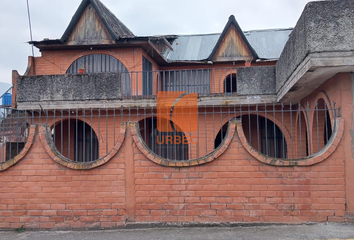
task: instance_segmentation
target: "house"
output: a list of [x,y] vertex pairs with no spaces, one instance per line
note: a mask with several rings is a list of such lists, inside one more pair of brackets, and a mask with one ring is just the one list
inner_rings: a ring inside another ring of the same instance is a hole
[[12,108],[1,123],[0,181],[6,183],[0,187],[0,214],[4,219],[0,224],[0,228],[17,228],[24,225],[28,228],[109,228],[135,223],[199,223],[224,222],[267,223],[345,222],[353,221],[354,205],[354,184],[352,155],[354,42],[353,6],[350,0],[313,2],[307,5],[295,28],[262,30],[242,32],[234,16],[230,16],[221,34],[151,36],[137,37],[98,0],[83,0],[61,38],[30,42],[42,52],[40,57],[28,57],[28,71],[22,76],[13,70]]

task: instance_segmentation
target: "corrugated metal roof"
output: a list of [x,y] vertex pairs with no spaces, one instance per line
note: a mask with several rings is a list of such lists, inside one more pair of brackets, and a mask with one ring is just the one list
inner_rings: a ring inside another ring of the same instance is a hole
[[[168,61],[200,61],[205,60],[209,57],[217,42],[220,36],[220,32],[215,34],[195,35],[179,35],[172,43],[173,50],[167,49],[163,54]],[[245,35],[250,44],[261,59],[278,59],[287,41],[292,30],[292,29],[280,29],[258,30],[248,31],[244,32]]]
[[287,29],[280,29],[260,30],[248,31],[244,32],[244,33],[250,44],[258,54],[259,58],[264,59],[277,59],[279,58],[284,47],[289,38],[290,33],[292,32],[293,28],[289,28]]
[[219,38],[220,34],[207,34],[203,35],[180,35],[174,40],[172,44],[173,50],[168,49],[164,54],[164,57],[169,61],[195,61],[207,59],[212,51]]

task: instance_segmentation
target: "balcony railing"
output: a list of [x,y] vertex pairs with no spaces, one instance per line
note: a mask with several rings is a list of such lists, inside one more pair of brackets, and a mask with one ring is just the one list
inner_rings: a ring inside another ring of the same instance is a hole
[[[237,68],[210,68],[208,69],[161,70],[157,71],[123,72],[111,73],[68,74],[64,75],[20,76],[17,80],[16,86],[17,90],[17,101],[19,104],[24,103],[29,103],[63,101],[115,100],[130,99],[154,99],[159,91],[181,91],[189,93],[198,93],[199,97],[208,96],[219,96],[248,95],[245,91],[245,80],[241,79],[237,79]],[[259,95],[268,95],[270,94],[259,91]],[[242,92],[239,91],[238,86],[243,86]]]
[[236,68],[219,68],[217,69],[195,69],[173,70],[152,71],[130,72],[122,73],[123,91],[122,96],[125,98],[154,98],[159,91],[181,91],[189,93],[198,93],[198,96],[227,95],[237,94],[237,85]]

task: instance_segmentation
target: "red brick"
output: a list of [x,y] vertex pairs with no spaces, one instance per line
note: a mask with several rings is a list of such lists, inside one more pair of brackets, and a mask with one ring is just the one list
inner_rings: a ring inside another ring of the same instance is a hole
[[66,210],[58,210],[57,212],[58,216],[72,216],[72,211]]
[[72,213],[73,216],[86,216],[87,215],[87,211],[83,210],[73,210]]
[[50,222],[57,222],[55,223],[60,222],[64,222],[64,217],[60,216],[50,216]]
[[0,211],[0,217],[2,217],[5,216],[3,217],[13,216],[13,211]]
[[94,222],[95,221],[95,217],[93,216],[82,216],[81,218],[80,216],[80,221],[85,222]]
[[34,217],[20,217],[20,222],[23,223],[33,223],[34,221]]
[[53,229],[55,226],[56,225],[52,222],[47,222],[43,223],[40,223],[40,228],[43,229]]
[[[28,213],[28,211],[24,210],[20,211],[13,211],[13,216],[26,216]],[[0,215],[1,217],[1,213],[0,211]]]
[[116,210],[103,210],[103,215],[110,216],[112,216],[117,215],[118,211]]
[[52,210],[64,210],[65,208],[65,204],[52,204],[51,207]]
[[41,211],[33,210],[29,210],[28,213],[29,216],[42,216],[43,214],[43,212]]

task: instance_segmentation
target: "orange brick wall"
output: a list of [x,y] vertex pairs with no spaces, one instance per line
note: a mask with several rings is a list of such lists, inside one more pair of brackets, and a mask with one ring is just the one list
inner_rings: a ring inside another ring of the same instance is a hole
[[38,75],[63,74],[65,74],[70,65],[77,59],[83,56],[91,54],[105,54],[110,55],[118,59],[127,67],[128,71],[141,71],[142,61],[142,48],[124,48],[104,50],[96,49],[92,49],[92,50],[88,48],[87,50],[61,50],[43,51],[41,57],[35,57],[35,74]]
[[[345,122],[345,128],[341,145],[334,155],[336,156],[340,156],[345,160],[344,173],[346,200],[346,211],[350,216],[354,216],[354,162],[352,161],[354,153],[352,142],[353,120],[353,95],[352,90],[354,75],[347,73],[341,73],[336,75],[331,79],[326,82],[309,96],[303,99],[302,103],[306,106],[305,103],[309,102],[309,108],[314,109],[317,101],[321,98],[325,100],[328,107],[330,101],[333,106],[333,102],[336,102],[336,107],[340,107],[340,114]],[[310,119],[309,127],[310,131],[313,129],[313,115]]]
[[253,158],[242,146],[236,134],[225,153],[209,164],[186,168],[174,168],[160,166],[150,161],[137,148],[128,131],[124,144],[117,154],[106,165],[90,170],[72,170],[60,165],[52,160],[45,151],[37,136],[33,145],[24,159],[14,166],[0,173],[0,212],[0,228],[17,228],[23,225],[28,228],[104,228],[120,226],[130,222],[284,222],[291,223],[333,221],[345,221],[345,160],[343,156],[343,141],[330,158],[317,165],[306,167],[280,167],[268,166]]
[[325,162],[311,167],[275,167],[262,164],[250,156],[235,138],[223,156],[206,165],[188,168],[169,168],[158,166],[145,158],[134,145],[134,166],[136,213],[135,220],[139,222],[255,222],[285,222],[289,223],[335,221],[344,221],[345,207],[344,168],[344,160],[339,152]]
[[[265,165],[250,155],[243,147],[236,134],[225,153],[210,163],[204,165],[186,168],[164,167],[151,162],[137,147],[129,131],[119,152],[107,163],[97,168],[89,170],[72,170],[52,161],[36,135],[34,143],[25,157],[19,163],[0,173],[0,229],[17,228],[23,225],[27,228],[101,228],[117,227],[131,222],[267,222],[298,223],[309,222],[338,221],[342,222],[351,220],[347,217],[354,212],[354,185],[352,156],[351,133],[352,128],[353,100],[351,89],[351,74],[338,74],[301,102],[305,107],[308,100],[311,109],[319,98],[336,102],[336,107],[340,107],[345,126],[343,137],[334,153],[326,160],[316,165],[303,167],[281,167]],[[313,124],[313,116],[309,116],[310,130]],[[219,120],[221,126],[227,119]],[[285,124],[289,123],[290,119],[286,119]]]
[[[144,51],[143,49],[138,47],[134,48],[111,48],[106,50],[104,49],[91,49],[88,47],[87,49],[71,50],[46,50],[41,52],[41,57],[35,57],[34,65],[29,59],[29,74],[43,75],[60,74],[65,74],[70,65],[77,59],[83,56],[91,54],[105,54],[110,55],[120,60],[126,67],[130,71],[142,71],[142,56],[145,56],[153,65],[153,70],[168,70],[191,69],[221,68],[233,68],[246,66],[244,63],[221,63],[210,65],[200,65],[159,67]],[[275,65],[275,62],[267,62],[263,63],[252,63],[252,66],[256,66]],[[224,76],[225,72],[220,72],[220,76]],[[225,77],[219,77],[223,79]]]
[[[91,49],[88,47],[87,49],[73,50],[46,50],[42,51],[41,56],[33,59],[29,57],[28,69],[27,74],[32,75],[42,75],[65,74],[67,70],[74,61],[83,56],[91,54],[105,54],[113,56],[122,62],[126,67],[129,72],[142,71],[142,56],[146,57],[152,64],[152,71],[165,70],[198,69],[208,69],[213,68],[214,70],[210,74],[211,83],[210,84],[210,91],[214,93],[224,92],[224,80],[230,73],[236,73],[236,67],[245,67],[245,63],[241,62],[233,63],[218,63],[211,65],[203,64],[197,65],[177,66],[161,67],[156,64],[153,59],[146,54],[143,49],[138,47],[132,48],[111,48],[106,50],[104,49]],[[142,73],[131,73],[131,85],[134,95],[138,95],[142,93]],[[156,72],[153,77],[154,85],[153,89],[155,94],[160,87],[158,83],[160,80]],[[252,66],[275,65],[275,62],[266,62],[264,63],[252,63]]]
[[125,218],[125,164],[121,160],[125,154],[122,150],[108,165],[89,171],[79,171],[71,170],[57,164],[50,158],[41,145],[38,136],[34,144],[29,152],[21,162],[9,169],[0,173],[0,180],[1,184],[0,191],[0,228],[17,228],[24,224],[27,228],[72,228],[95,227],[110,227],[124,224]]

